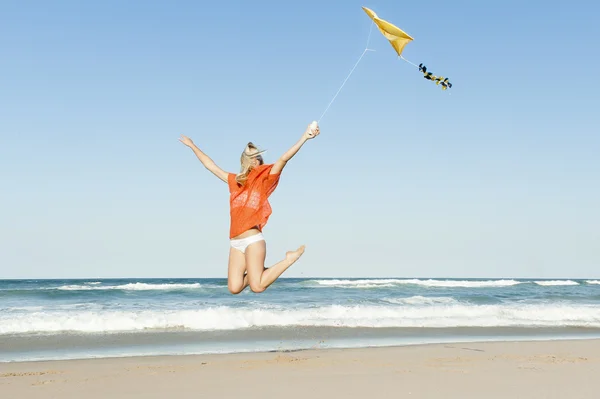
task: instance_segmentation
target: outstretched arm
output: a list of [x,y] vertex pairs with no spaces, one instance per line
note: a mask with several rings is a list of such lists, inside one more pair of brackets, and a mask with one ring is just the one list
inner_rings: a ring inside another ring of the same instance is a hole
[[314,129],[310,124],[298,142],[295,144],[276,161],[271,169],[270,174],[276,174],[281,172],[287,163],[300,149],[307,141],[315,137],[320,134],[320,130],[318,126]]
[[228,173],[218,167],[212,159],[204,153],[195,145],[191,139],[181,134],[180,142],[192,149],[195,154],[204,166],[207,169],[220,179],[227,183],[228,179]]

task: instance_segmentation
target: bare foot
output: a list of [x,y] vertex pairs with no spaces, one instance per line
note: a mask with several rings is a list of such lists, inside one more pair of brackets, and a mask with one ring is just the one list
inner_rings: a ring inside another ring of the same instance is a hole
[[305,250],[305,246],[303,245],[298,248],[298,249],[294,251],[290,251],[286,252],[286,259],[289,263],[290,266],[297,261],[304,252]]

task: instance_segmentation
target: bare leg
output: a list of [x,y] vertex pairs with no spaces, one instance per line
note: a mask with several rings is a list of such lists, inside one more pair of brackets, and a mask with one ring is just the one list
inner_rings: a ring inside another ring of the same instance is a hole
[[246,264],[249,284],[252,291],[258,293],[265,291],[274,281],[294,263],[298,260],[305,250],[304,244],[295,251],[288,251],[284,260],[281,261],[269,268],[265,268],[264,264],[266,256],[266,243],[264,240],[252,244],[247,247],[245,252],[246,258]]
[[245,255],[240,251],[234,248],[230,247],[228,271],[228,289],[233,294],[238,294],[244,290],[249,284],[246,272],[246,264]]

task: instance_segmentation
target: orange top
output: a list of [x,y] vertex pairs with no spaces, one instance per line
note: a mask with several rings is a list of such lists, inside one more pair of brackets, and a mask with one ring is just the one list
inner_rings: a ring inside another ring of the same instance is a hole
[[235,179],[236,175],[233,173],[228,173],[228,183],[230,194],[230,215],[231,219],[230,232],[230,239],[243,233],[256,225],[261,232],[266,223],[272,212],[268,199],[278,185],[280,173],[270,174],[273,164],[267,165],[263,164],[251,170],[244,186],[240,186]]

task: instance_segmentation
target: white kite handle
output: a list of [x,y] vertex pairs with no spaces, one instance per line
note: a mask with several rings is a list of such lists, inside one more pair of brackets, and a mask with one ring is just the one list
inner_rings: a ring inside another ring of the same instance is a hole
[[317,121],[313,121],[309,126],[310,131],[310,135],[313,136],[315,134],[316,130],[318,127],[318,123]]

